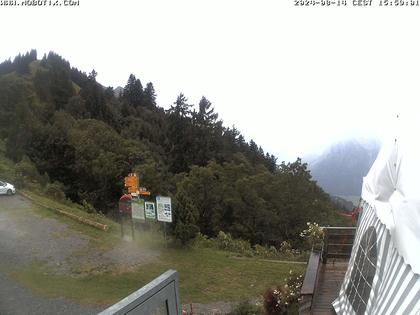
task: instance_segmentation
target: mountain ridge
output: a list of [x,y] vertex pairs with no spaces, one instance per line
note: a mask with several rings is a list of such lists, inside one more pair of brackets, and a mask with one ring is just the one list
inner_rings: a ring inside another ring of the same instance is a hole
[[380,144],[378,140],[374,139],[352,139],[334,144],[327,149],[324,153],[309,163],[309,168],[313,177],[322,188],[331,195],[342,196],[360,196],[363,177],[367,174],[375,159],[379,151]]

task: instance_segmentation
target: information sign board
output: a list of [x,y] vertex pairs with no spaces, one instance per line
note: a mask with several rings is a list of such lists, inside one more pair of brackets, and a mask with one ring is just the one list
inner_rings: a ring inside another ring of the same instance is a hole
[[158,196],[156,198],[157,218],[158,221],[167,222],[172,222],[172,216],[171,199],[170,197]]
[[133,197],[131,206],[132,208],[132,218],[135,219],[141,220],[145,220],[145,212],[144,214],[145,207],[145,203],[143,199],[138,198],[134,198]]
[[147,219],[151,219],[155,220],[156,218],[156,214],[155,203],[153,202],[145,202],[145,216]]

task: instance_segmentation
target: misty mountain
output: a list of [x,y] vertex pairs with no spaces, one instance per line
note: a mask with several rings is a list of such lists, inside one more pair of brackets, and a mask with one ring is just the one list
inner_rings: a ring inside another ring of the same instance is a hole
[[113,89],[114,95],[114,96],[118,98],[119,97],[121,96],[119,95],[122,95],[124,91],[123,87],[119,86]]
[[338,143],[332,146],[316,159],[310,162],[309,166],[312,176],[325,191],[332,195],[351,196],[360,196],[363,178],[368,172],[378,154],[380,145],[378,141],[374,140],[350,140],[344,142]]

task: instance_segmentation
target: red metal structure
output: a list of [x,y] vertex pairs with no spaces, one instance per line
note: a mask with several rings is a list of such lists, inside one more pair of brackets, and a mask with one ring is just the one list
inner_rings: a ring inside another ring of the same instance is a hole
[[132,209],[131,204],[132,196],[128,194],[124,194],[126,195],[121,196],[119,200],[119,210],[120,214],[122,214],[131,215]]

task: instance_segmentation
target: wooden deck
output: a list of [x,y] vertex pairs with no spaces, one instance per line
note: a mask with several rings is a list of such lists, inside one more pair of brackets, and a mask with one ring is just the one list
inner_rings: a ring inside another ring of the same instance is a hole
[[315,292],[312,305],[311,314],[316,315],[324,315],[335,314],[331,304],[338,296],[339,291],[347,269],[347,261],[335,262],[331,259],[327,264],[320,264]]
[[331,304],[338,296],[340,288],[346,272],[349,258],[354,240],[356,229],[348,227],[324,227],[324,234],[323,247],[321,252],[312,251],[309,260],[301,290],[299,310],[299,314],[304,315],[312,314],[317,315],[325,315],[336,314]]

